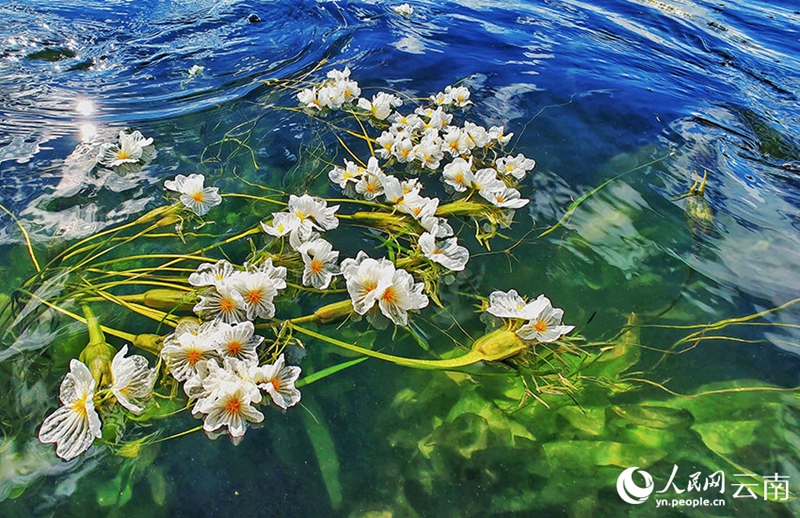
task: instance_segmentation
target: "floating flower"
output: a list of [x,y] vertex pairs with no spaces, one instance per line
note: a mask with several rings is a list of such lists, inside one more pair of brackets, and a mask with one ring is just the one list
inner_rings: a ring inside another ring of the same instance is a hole
[[468,160],[458,157],[443,167],[442,178],[445,184],[451,187],[458,192],[464,192],[471,187],[474,180],[474,175],[472,171],[472,156]]
[[[235,278],[231,284],[232,288],[240,294],[248,320],[253,320],[257,318],[262,318],[269,319],[275,316],[275,307],[273,303],[273,299],[278,293],[274,280],[267,273],[261,272],[244,272]],[[228,322],[243,321],[242,317]]]
[[339,273],[337,263],[339,252],[334,250],[331,244],[322,238],[304,243],[298,249],[304,264],[304,268],[302,280],[304,286],[312,286],[318,289],[326,289],[329,285],[334,275]]
[[469,259],[469,251],[464,247],[457,244],[457,238],[453,237],[445,240],[437,240],[434,235],[428,232],[424,232],[419,239],[419,244],[424,256],[433,261],[442,265],[452,271],[463,271]]
[[288,206],[289,212],[295,214],[300,220],[302,225],[323,230],[331,230],[338,227],[339,222],[335,215],[335,213],[340,206],[327,207],[327,202],[320,198],[305,194],[301,196],[290,195]]
[[563,310],[559,308],[553,308],[549,299],[542,294],[525,310],[533,314],[530,321],[517,330],[517,335],[526,340],[536,340],[540,342],[552,342],[573,330],[575,326],[567,325],[561,325],[561,320],[563,316]]
[[358,99],[358,106],[363,109],[370,112],[373,117],[379,120],[386,120],[391,114],[394,107],[402,105],[402,101],[399,97],[383,92],[378,92],[373,98],[371,102],[364,98]]
[[422,309],[428,305],[428,297],[422,293],[424,287],[423,283],[415,283],[413,277],[406,270],[398,269],[393,273],[390,284],[381,290],[377,298],[379,307],[382,313],[398,325],[407,325],[407,311]]
[[258,359],[257,348],[263,342],[264,338],[254,334],[255,330],[254,324],[249,321],[245,321],[235,324],[231,324],[219,323],[217,332],[214,337],[216,341],[214,345],[216,350],[222,358],[234,358],[243,362],[248,365],[257,365]]
[[151,369],[146,358],[140,355],[133,355],[126,358],[127,350],[126,344],[114,357],[111,363],[112,392],[120,404],[134,414],[140,414],[144,409],[141,401],[151,395],[156,380],[157,372],[155,368]]
[[119,132],[119,141],[115,144],[108,143],[101,146],[97,159],[97,162],[107,167],[116,167],[125,164],[130,164],[149,161],[150,157],[150,153],[145,148],[153,143],[153,138],[144,138],[142,134],[137,130],[128,135],[124,130]]
[[70,362],[70,371],[61,383],[59,397],[63,405],[44,420],[39,432],[39,440],[43,443],[57,443],[56,454],[64,460],[71,460],[85,451],[91,446],[95,439],[101,437],[101,423],[93,403],[95,381],[86,365],[73,358]]
[[264,232],[275,237],[281,237],[290,233],[298,229],[301,224],[301,220],[296,214],[292,213],[279,212],[273,215],[273,219],[271,224],[261,223],[261,227]]
[[174,333],[164,338],[164,345],[160,354],[175,379],[179,381],[184,381],[192,377],[197,376],[199,363],[219,356],[215,346],[216,340],[215,336],[217,329],[216,323],[210,322],[200,325],[189,320],[183,320],[179,324]]
[[500,175],[510,175],[520,180],[524,179],[526,173],[535,167],[535,160],[527,158],[520,152],[516,157],[507,156],[496,159],[495,167]]
[[486,311],[491,314],[499,318],[507,318],[530,319],[537,315],[531,311],[528,303],[518,294],[516,290],[512,289],[507,292],[497,291],[492,292],[489,297],[489,305]]
[[180,201],[187,207],[199,216],[206,214],[211,208],[221,203],[222,199],[218,192],[218,188],[214,187],[204,187],[204,176],[201,174],[191,174],[187,177],[183,175],[177,175],[174,180],[169,180],[165,181],[165,188],[180,193]]
[[193,311],[204,320],[219,320],[228,323],[233,323],[245,320],[248,313],[248,308],[242,295],[233,285],[223,284],[199,295],[200,301],[194,306]]
[[377,297],[382,293],[385,288],[391,284],[395,267],[390,261],[384,258],[378,260],[368,257],[365,252],[360,251],[355,259],[345,259],[341,265],[341,270],[346,280],[346,287],[353,303],[354,310],[359,314],[363,315],[373,307],[377,301]]
[[199,287],[206,286],[216,286],[221,284],[232,277],[236,271],[231,263],[225,259],[221,259],[216,263],[204,263],[199,266],[196,271],[189,275],[188,282],[193,286]]
[[404,3],[397,6],[394,6],[393,9],[397,14],[407,17],[412,17],[414,9],[409,3]]
[[516,209],[520,208],[528,204],[530,200],[522,198],[520,192],[514,188],[508,187],[500,181],[499,183],[493,183],[486,187],[481,189],[479,193],[482,197],[497,207],[503,208]]
[[262,390],[269,394],[273,402],[278,406],[285,409],[298,403],[301,398],[301,392],[294,386],[301,372],[301,368],[297,366],[286,366],[284,363],[284,356],[282,353],[274,364],[268,364],[255,368],[250,368],[250,374],[252,378]]
[[229,434],[234,438],[242,437],[246,431],[248,423],[259,423],[263,421],[264,415],[251,405],[255,402],[247,382],[231,380],[221,383],[209,397],[199,400],[195,406],[193,413],[199,413],[206,414],[203,427],[205,432],[210,433],[226,426]]

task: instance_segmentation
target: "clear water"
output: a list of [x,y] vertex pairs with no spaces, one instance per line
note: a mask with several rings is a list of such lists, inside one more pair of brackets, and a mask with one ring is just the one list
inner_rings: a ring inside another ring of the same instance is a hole
[[[632,313],[661,316],[651,322],[672,326],[705,324],[774,308],[800,296],[800,12],[793,2],[575,1],[523,2],[413,2],[414,16],[405,19],[384,2],[230,1],[11,2],[0,6],[0,202],[22,220],[40,247],[82,237],[163,203],[162,180],[199,170],[225,193],[242,189],[233,171],[252,180],[281,186],[307,151],[315,132],[306,117],[264,105],[293,103],[268,81],[311,71],[320,61],[349,67],[363,88],[393,88],[421,98],[463,79],[473,92],[472,121],[503,125],[518,136],[514,149],[538,161],[527,191],[535,202],[519,214],[511,238],[555,224],[572,201],[615,176],[662,157],[668,157],[618,178],[581,204],[561,230],[523,244],[513,253],[475,262],[464,277],[484,295],[494,289],[547,294],[591,341],[611,337]],[[75,463],[64,465],[34,439],[37,425],[52,408],[63,369],[47,370],[47,340],[41,339],[20,354],[2,353],[2,407],[16,409],[2,423],[4,438],[0,484],[0,513],[7,516],[111,514],[161,516],[223,515],[364,516],[385,511],[396,516],[457,516],[543,512],[547,515],[706,514],[786,516],[799,511],[795,505],[729,499],[727,508],[666,510],[622,504],[611,484],[581,482],[581,477],[616,478],[620,466],[600,465],[592,475],[540,457],[542,448],[565,438],[551,431],[570,429],[562,423],[535,431],[538,446],[492,443],[481,457],[452,454],[462,437],[455,431],[432,433],[431,421],[448,414],[461,396],[444,374],[412,371],[372,360],[303,389],[303,402],[328,431],[337,452],[341,503],[330,497],[301,412],[271,413],[264,428],[251,430],[238,446],[197,433],[162,443],[153,462],[140,464],[126,480],[133,491],[124,506],[110,504],[114,478],[126,473],[122,460],[99,450]],[[730,339],[701,341],[694,349],[659,363],[660,354],[645,350],[638,371],[680,393],[693,393],[706,383],[754,380],[755,384],[789,388],[798,383],[798,307],[792,306],[723,333]],[[772,395],[749,409],[753,440],[734,460],[761,474],[798,475],[797,405],[790,392],[777,404]],[[90,129],[100,136],[113,136],[124,127],[155,138],[159,156],[139,174],[97,177],[77,148]],[[0,291],[7,292],[26,271],[15,224],[4,214],[0,216]],[[713,229],[694,233],[685,219],[683,194],[702,171],[709,171],[705,197],[714,213]],[[653,469],[660,489],[674,464],[708,473],[710,464],[682,453],[698,436],[696,431],[663,444],[668,457]],[[256,120],[250,137],[258,168],[249,156],[215,144],[234,127]],[[663,349],[687,333],[674,329],[644,328],[641,343]],[[452,299],[447,307],[472,333],[482,328],[470,301]],[[629,404],[667,400],[665,392],[646,387],[611,402]],[[334,352],[309,349],[307,363],[336,363]],[[188,414],[171,423],[174,433],[196,425]],[[427,459],[416,444],[438,444],[442,451]],[[414,390],[418,404],[397,404],[403,390]],[[420,356],[419,347],[403,342],[396,353]],[[205,68],[194,78],[187,73],[194,64]]]

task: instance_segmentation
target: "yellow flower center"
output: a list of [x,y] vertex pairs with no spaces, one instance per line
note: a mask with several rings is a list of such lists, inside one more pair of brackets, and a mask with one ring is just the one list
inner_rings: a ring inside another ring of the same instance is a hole
[[197,202],[198,203],[202,203],[204,200],[204,195],[203,191],[196,191],[192,196],[193,201]]
[[541,333],[542,332],[546,331],[548,327],[548,323],[547,322],[542,320],[538,320],[534,326],[533,326],[536,331]]
[[123,150],[119,150],[117,154],[117,158],[120,160],[124,160],[129,158],[130,156],[127,151]]
[[86,403],[88,394],[86,392],[82,397],[78,398],[70,407],[74,412],[82,416],[83,418],[87,418]]

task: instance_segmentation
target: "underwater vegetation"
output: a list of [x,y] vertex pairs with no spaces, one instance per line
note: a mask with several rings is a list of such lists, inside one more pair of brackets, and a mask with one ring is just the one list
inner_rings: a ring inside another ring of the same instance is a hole
[[[471,91],[458,83],[422,99],[397,90],[365,94],[348,69],[316,69],[297,77],[268,83],[272,91],[259,101],[264,110],[280,110],[305,121],[303,128],[313,134],[295,168],[280,176],[260,177],[251,139],[258,120],[244,121],[206,148],[194,172],[184,171],[163,182],[165,203],[131,220],[56,246],[38,246],[17,219],[20,244],[12,253],[22,275],[5,280],[0,295],[0,337],[4,362],[1,382],[9,402],[3,416],[3,467],[18,474],[15,485],[2,488],[2,498],[17,498],[44,476],[114,455],[115,475],[85,486],[100,508],[123,508],[146,483],[154,504],[165,505],[171,483],[156,462],[165,442],[199,431],[239,443],[284,412],[299,413],[332,507],[356,515],[444,515],[455,500],[476,495],[484,511],[497,514],[552,509],[578,516],[631,508],[613,491],[623,470],[636,467],[653,475],[669,496],[699,490],[699,476],[728,501],[728,509],[782,514],[795,491],[778,492],[769,484],[782,456],[797,455],[798,392],[751,379],[714,382],[686,395],[669,388],[669,380],[649,378],[642,351],[682,363],[707,341],[741,341],[726,331],[757,325],[800,300],[752,314],[701,325],[662,323],[659,315],[630,313],[606,336],[586,337],[580,322],[566,323],[558,293],[523,293],[491,287],[494,278],[472,279],[467,265],[513,256],[520,243],[537,244],[556,237],[575,247],[584,245],[570,230],[570,219],[599,193],[627,175],[667,161],[673,153],[654,153],[568,204],[556,224],[537,229],[516,214],[532,203],[525,178],[536,174],[534,160],[514,150],[513,133],[500,126],[485,127],[470,121]],[[378,502],[343,493],[335,437],[325,425],[326,408],[303,399],[303,391],[335,383],[367,360],[390,363],[403,386],[377,416],[379,434],[396,453],[396,462],[375,470],[385,498]],[[159,136],[145,136],[134,129],[93,148],[96,170],[126,176],[149,166],[159,146]],[[714,230],[714,213],[705,195],[710,180],[707,172],[683,195],[691,239],[700,239]],[[207,185],[206,169],[229,166],[230,189]],[[748,478],[753,500],[735,500],[730,491],[737,476]],[[47,392],[45,407],[12,404]],[[671,345],[660,349],[647,341],[661,331]],[[716,479],[727,475],[728,493]]]

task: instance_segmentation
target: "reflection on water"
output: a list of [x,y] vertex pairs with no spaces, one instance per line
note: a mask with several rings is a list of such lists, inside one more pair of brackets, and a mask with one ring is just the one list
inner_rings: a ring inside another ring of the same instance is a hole
[[[363,87],[393,89],[418,98],[461,80],[474,94],[470,118],[487,125],[504,125],[516,134],[514,149],[538,161],[527,191],[533,202],[506,233],[514,250],[470,267],[442,297],[448,310],[472,334],[483,332],[472,301],[456,294],[514,288],[531,296],[548,292],[592,341],[612,337],[635,312],[642,323],[693,326],[749,315],[785,304],[800,296],[800,141],[798,21],[794,5],[671,1],[599,2],[418,2],[411,17],[398,16],[389,4],[373,2],[144,2],[21,2],[0,7],[0,202],[20,219],[36,245],[49,252],[163,203],[162,180],[199,171],[224,192],[241,191],[238,177],[280,188],[311,185],[296,178],[314,160],[339,163],[344,153],[328,135],[324,148],[313,147],[321,131],[300,114],[276,108],[293,105],[292,92],[280,92],[271,78],[302,77],[322,62],[348,65]],[[329,515],[336,500],[322,476],[308,430],[331,435],[342,493],[339,514],[357,516],[391,510],[398,516],[515,512],[592,513],[606,507],[625,512],[613,489],[621,464],[664,454],[653,473],[661,487],[674,463],[682,474],[735,463],[764,473],[797,474],[796,404],[790,394],[721,398],[704,407],[650,388],[624,396],[587,390],[580,414],[570,405],[531,405],[524,388],[508,380],[413,372],[371,361],[305,389],[317,429],[291,413],[252,433],[237,447],[196,434],[161,444],[160,456],[133,462],[98,450],[89,458],[63,464],[33,438],[36,426],[51,408],[66,358],[42,359],[50,342],[81,344],[82,326],[59,326],[52,312],[46,314],[0,354],[0,404],[5,409],[0,457],[0,506],[12,516],[121,508],[156,515],[237,509],[252,513]],[[680,345],[680,356],[643,350],[637,370],[683,394],[710,382],[796,386],[800,306],[794,306]],[[126,128],[154,138],[158,153],[152,163],[122,176],[97,165],[97,150]],[[0,303],[32,272],[17,225],[0,213]],[[685,217],[686,193],[705,171],[709,174],[703,198],[714,216],[711,228],[694,233]],[[694,331],[644,327],[635,343],[667,349]],[[728,511],[785,515],[786,509],[761,501],[747,508],[730,499]],[[337,355],[309,347],[307,362],[333,365]],[[418,332],[435,342],[441,322],[431,315]],[[657,408],[647,421],[622,411],[638,403]],[[186,415],[168,426],[176,434],[196,424]],[[533,239],[569,211],[559,231]],[[703,445],[706,456],[686,449],[685,444]],[[249,152],[237,147],[232,139],[246,139]]]

